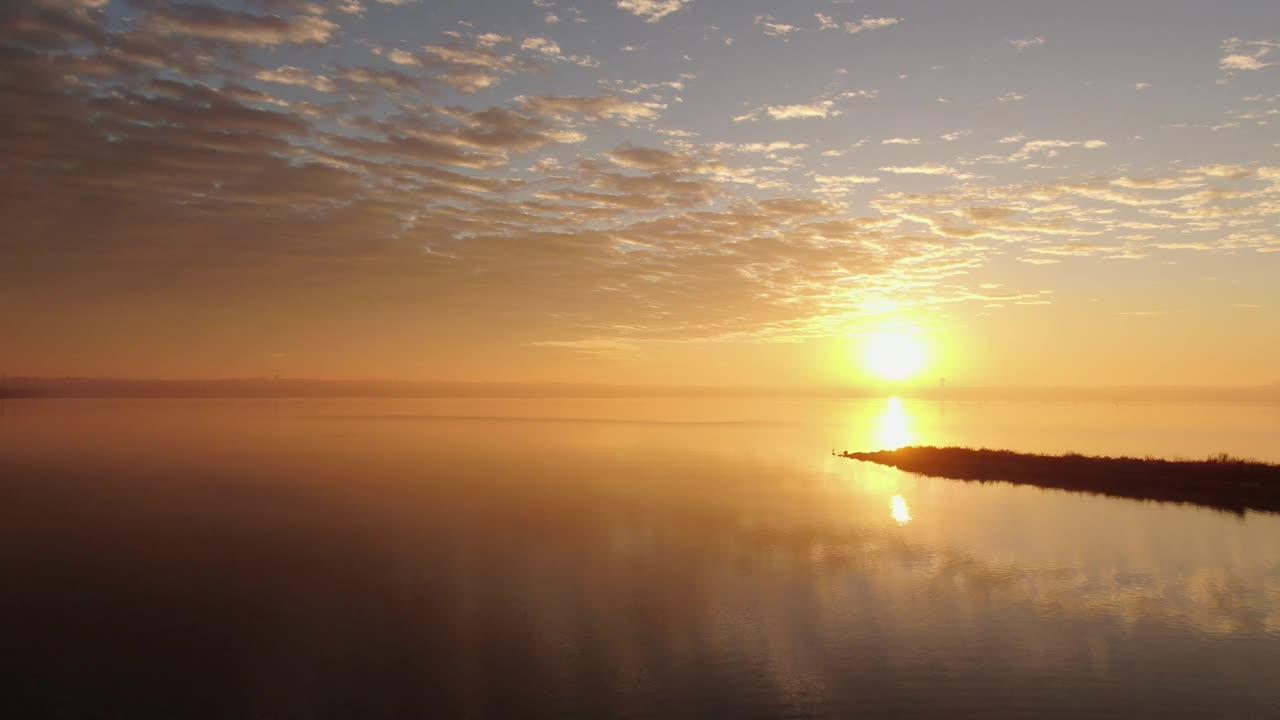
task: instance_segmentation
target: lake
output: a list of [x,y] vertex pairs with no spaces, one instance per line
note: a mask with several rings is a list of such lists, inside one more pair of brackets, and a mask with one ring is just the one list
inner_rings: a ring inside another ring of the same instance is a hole
[[227,400],[12,400],[0,402],[0,668],[12,717],[141,718],[672,717],[1280,718],[1280,517],[997,484],[927,478],[833,457],[831,451],[955,443],[1029,451],[1202,457],[1217,451],[1280,462],[1280,407],[1265,404],[968,402],[964,401],[652,399]]

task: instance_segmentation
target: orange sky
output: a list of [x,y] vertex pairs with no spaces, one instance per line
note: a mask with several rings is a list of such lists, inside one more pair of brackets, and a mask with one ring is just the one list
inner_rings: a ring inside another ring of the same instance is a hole
[[1062,4],[971,0],[942,4],[652,0],[486,0],[452,4],[352,0],[133,4],[117,0],[36,0],[0,14],[0,371],[12,375],[378,378],[667,384],[820,385],[868,383],[863,339],[889,332],[920,338],[927,362],[912,382],[978,385],[1245,385],[1280,381],[1280,10],[1265,0],[1231,3],[1229,13],[1189,0]]

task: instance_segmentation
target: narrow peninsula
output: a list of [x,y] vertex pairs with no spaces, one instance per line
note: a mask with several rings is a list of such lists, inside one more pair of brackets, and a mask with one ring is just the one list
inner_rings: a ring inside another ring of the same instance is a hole
[[1079,454],[1051,455],[1020,453],[1012,451],[955,447],[909,446],[898,449],[869,452],[842,452],[840,457],[894,467],[910,473],[968,481],[1003,482],[1136,499],[1195,504],[1238,513],[1248,510],[1280,513],[1280,465],[1266,463],[1220,455],[1204,460],[1171,460],[1151,458],[1085,456]]

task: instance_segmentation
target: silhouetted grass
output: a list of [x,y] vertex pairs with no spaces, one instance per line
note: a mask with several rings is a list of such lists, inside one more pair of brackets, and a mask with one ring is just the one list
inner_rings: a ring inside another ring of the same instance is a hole
[[872,452],[843,452],[841,457],[887,465],[912,473],[963,480],[996,481],[1131,498],[1196,504],[1241,513],[1246,510],[1280,512],[1280,466],[1236,457],[1223,453],[1201,460],[1170,460],[1154,458],[1087,456],[1076,453],[1060,455],[1031,454],[1000,450],[953,447],[911,446],[898,449]]

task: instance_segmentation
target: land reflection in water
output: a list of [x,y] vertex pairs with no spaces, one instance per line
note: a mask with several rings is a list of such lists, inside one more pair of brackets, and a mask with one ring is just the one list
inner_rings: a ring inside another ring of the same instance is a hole
[[[980,434],[1049,437],[1085,452],[1121,452],[1132,410],[1106,425],[1102,408],[939,407],[905,402],[657,407],[654,403],[480,404],[459,403],[62,401],[9,407],[0,427],[3,527],[1,614],[12,649],[3,663],[24,701],[54,710],[47,715],[398,716],[406,714],[631,716],[820,714],[1074,717],[1091,714],[1264,716],[1280,703],[1271,670],[1280,662],[1280,524],[1274,516],[1235,516],[1190,507],[919,477],[830,457],[827,450],[881,436],[884,416],[913,433],[911,441],[970,443]],[[1254,429],[1269,427],[1264,407],[1242,421],[1205,424],[1216,449],[1257,456]],[[1170,444],[1220,411],[1200,408],[1178,421],[1166,407],[1143,444]]]

